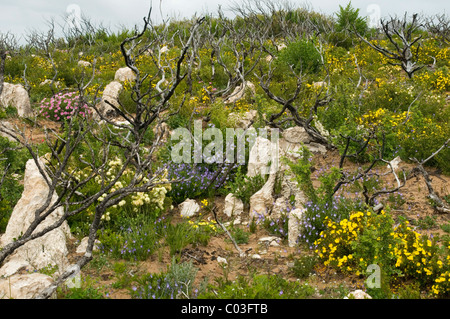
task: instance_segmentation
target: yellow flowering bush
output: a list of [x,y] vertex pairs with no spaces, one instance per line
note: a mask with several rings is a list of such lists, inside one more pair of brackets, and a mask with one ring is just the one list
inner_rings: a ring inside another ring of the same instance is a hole
[[419,73],[415,76],[415,82],[426,88],[429,88],[438,92],[445,92],[450,90],[450,75],[448,71],[446,73],[443,69],[439,69],[433,72],[426,71]]
[[[397,132],[398,142],[401,148],[401,156],[406,159],[414,157],[420,160],[427,158],[443,145],[443,143],[447,140],[450,133],[450,122],[444,118],[440,119],[425,116],[424,117],[420,111],[410,112],[410,120],[405,123]],[[438,165],[445,172],[450,172],[450,164],[448,160],[450,153],[450,149],[446,148],[434,157],[428,164],[431,165]]]
[[212,221],[202,219],[201,221],[195,222],[191,220],[188,221],[188,223],[193,229],[205,231],[210,233],[212,232],[213,233],[217,231],[217,224],[214,220],[210,220]]
[[390,252],[396,259],[395,267],[401,269],[404,275],[417,279],[424,284],[431,282],[442,271],[444,264],[439,255],[437,244],[429,239],[427,235],[422,235],[414,231],[409,227],[409,223],[406,221],[398,226],[393,233],[393,237],[399,240],[396,246],[394,246]]
[[390,256],[386,254],[387,250],[392,247],[394,240],[391,235],[393,222],[391,217],[383,212],[379,215],[369,212],[355,212],[350,214],[349,218],[336,222],[328,218],[325,219],[326,229],[320,233],[320,237],[315,243],[317,248],[316,252],[325,265],[338,269],[344,272],[353,272],[359,274],[364,273],[368,265],[373,263],[382,264],[388,264]]
[[442,296],[449,296],[450,294],[450,271],[448,271],[441,273],[435,280],[435,282],[431,288],[431,290],[432,294],[439,297]]
[[449,272],[450,260],[448,252],[446,256],[440,252],[439,247],[436,242],[412,230],[407,221],[402,221],[398,226],[394,227],[394,221],[390,215],[384,212],[377,214],[369,212],[353,212],[348,219],[344,219],[338,222],[325,218],[326,229],[322,231],[318,240],[314,243],[316,247],[315,251],[321,261],[326,265],[345,273],[354,273],[358,275],[364,275],[369,265],[374,264],[379,265],[386,275],[395,275],[400,278],[417,280],[422,287],[431,287],[431,292],[436,295],[444,295],[450,292]]

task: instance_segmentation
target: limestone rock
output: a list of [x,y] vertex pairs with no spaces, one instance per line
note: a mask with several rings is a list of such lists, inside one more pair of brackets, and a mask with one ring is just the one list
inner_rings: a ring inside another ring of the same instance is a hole
[[31,108],[30,99],[28,93],[25,89],[21,84],[9,84],[11,83],[3,83],[3,88],[2,92],[0,96],[0,105],[5,108],[9,106],[16,107],[17,111],[19,117],[29,117],[33,115],[33,112]]
[[278,147],[277,143],[272,142],[266,138],[258,136],[250,150],[248,163],[247,176],[252,177],[260,174],[263,175],[272,174],[276,172],[278,168],[278,161],[279,157],[278,152]]
[[280,246],[281,240],[281,238],[274,236],[267,236],[265,237],[259,238],[258,241],[259,244],[263,244],[264,245],[277,247]]
[[[49,232],[43,236],[28,242],[16,250],[12,255],[8,257],[7,261],[0,270],[0,275],[10,275],[24,267],[32,269],[40,269],[50,265],[57,265],[60,270],[64,268],[68,262],[67,258],[68,250],[66,244],[67,239],[72,237],[66,220],[61,226]],[[32,158],[26,164],[24,183],[24,190],[21,197],[14,208],[4,234],[1,238],[0,247],[7,245],[24,233],[34,219],[34,212],[42,206],[45,202],[49,192],[49,188]],[[64,213],[63,208],[60,207],[54,211],[36,228],[35,233],[55,223]],[[53,194],[51,204],[57,200],[57,195]]]
[[[0,121],[0,129],[2,129],[9,132],[13,132],[14,130],[14,125],[7,121]],[[16,142],[16,140],[12,137],[6,133],[0,130],[0,136],[5,138],[12,142]]]
[[289,247],[294,247],[300,234],[300,226],[304,212],[306,210],[299,208],[292,210],[289,215],[288,224],[288,243]]
[[283,198],[288,199],[294,198],[295,202],[295,206],[300,207],[304,205],[307,201],[306,195],[301,189],[298,184],[298,182],[294,179],[292,173],[288,170],[284,170],[279,174],[281,181],[281,194]]
[[365,292],[361,290],[355,290],[347,295],[344,299],[372,299],[372,297],[370,295]]
[[131,68],[127,67],[122,67],[124,68],[121,68],[116,71],[114,80],[117,81],[121,82],[128,81],[135,81],[136,79],[136,75]]
[[241,199],[235,197],[232,193],[231,193],[226,196],[225,201],[224,214],[228,216],[229,217],[235,216],[239,216],[244,210],[244,205]]
[[[84,237],[81,241],[76,250],[76,253],[79,254],[84,254],[86,251],[88,243],[89,237]],[[97,250],[98,250],[98,246],[100,243],[100,241],[96,240],[95,241],[93,249],[94,251]]]
[[255,110],[251,110],[244,113],[243,116],[238,116],[238,115],[234,113],[230,113],[229,116],[230,118],[235,120],[235,127],[238,128],[246,129],[250,127],[254,122],[256,119],[257,115],[257,111]]
[[45,80],[39,84],[40,86],[51,85],[52,83],[52,81],[54,85],[57,89],[58,88],[60,87],[60,83],[59,81],[55,81],[54,83],[51,79],[47,79]]
[[267,216],[271,210],[274,201],[273,194],[276,177],[277,173],[270,175],[268,179],[262,188],[257,192],[250,197],[250,207],[249,216],[251,220],[255,217],[258,218],[261,216]]
[[285,140],[290,143],[308,143],[312,141],[311,137],[309,135],[304,128],[299,126],[294,126],[296,127],[291,127],[283,131],[282,135]]
[[246,80],[245,84],[240,84],[242,85],[237,86],[231,94],[224,102],[226,104],[232,104],[243,98],[248,89],[249,90],[251,91],[252,95],[255,95],[256,93],[255,85],[252,83]]
[[123,90],[123,86],[120,82],[116,81],[112,81],[104,89],[101,102],[96,105],[97,108],[102,115],[106,117],[113,117],[116,113],[113,107],[104,101],[107,101],[113,105],[118,108],[120,107],[118,100],[119,100],[119,96],[122,90]]
[[273,205],[272,210],[270,217],[274,220],[277,220],[281,218],[283,214],[286,214],[290,212],[291,206],[288,199],[283,197],[278,197]]
[[52,278],[46,275],[39,273],[32,273],[30,274],[20,274],[12,276],[6,279],[0,279],[0,299],[31,299],[37,296],[41,292],[45,289],[53,284],[54,282]]
[[187,199],[184,202],[179,205],[180,213],[180,214],[182,217],[186,217],[188,218],[194,216],[200,209],[200,207],[195,200]]

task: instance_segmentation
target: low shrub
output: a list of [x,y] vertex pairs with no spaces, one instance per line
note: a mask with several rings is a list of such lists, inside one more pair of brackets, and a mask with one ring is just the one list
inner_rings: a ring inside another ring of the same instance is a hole
[[315,293],[315,288],[305,283],[304,284],[297,281],[292,282],[285,279],[278,275],[261,275],[255,275],[249,279],[245,276],[239,275],[235,281],[217,279],[217,285],[210,285],[206,292],[198,296],[199,300],[204,298],[209,299],[302,299],[310,297]]
[[368,212],[353,212],[349,218],[336,222],[326,218],[326,230],[320,233],[320,237],[315,243],[317,256],[326,265],[347,273],[354,273],[358,275],[367,275],[368,265],[378,265],[384,275],[404,280],[413,279],[423,288],[435,287],[434,293],[444,295],[450,292],[446,281],[450,258],[448,254],[448,249],[442,253],[435,239],[429,239],[427,235],[421,235],[410,228],[407,221],[402,221],[396,227],[390,214],[383,212],[376,214]]
[[153,274],[147,274],[137,279],[137,285],[132,287],[130,291],[132,299],[188,299],[195,298],[199,291],[194,285],[194,281],[197,273],[197,270],[191,262],[177,263],[173,260],[169,269],[165,272]]
[[287,67],[292,66],[293,70],[297,72],[308,73],[312,74],[316,73],[320,70],[321,66],[321,56],[313,41],[305,39],[300,39],[291,43],[284,49],[280,51],[279,58],[279,63]]
[[84,118],[88,116],[92,112],[87,105],[80,103],[80,97],[74,92],[69,92],[67,93],[59,93],[55,95],[51,98],[45,98],[41,101],[39,109],[39,114],[45,118],[54,121],[60,122],[71,119],[74,115],[78,115]]

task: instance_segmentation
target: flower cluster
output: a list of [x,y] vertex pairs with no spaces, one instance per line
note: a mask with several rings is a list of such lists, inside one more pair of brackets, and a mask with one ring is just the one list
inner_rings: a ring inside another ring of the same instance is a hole
[[364,213],[360,212],[357,212],[350,215],[349,219],[344,219],[339,222],[332,221],[327,215],[325,218],[324,223],[327,227],[326,231],[322,231],[320,234],[321,237],[313,243],[318,247],[315,251],[320,258],[324,260],[324,265],[336,267],[342,270],[352,271],[353,258],[352,251],[352,242],[356,241],[363,227],[362,220]]
[[209,232],[209,231],[216,232],[217,230],[217,223],[213,220],[210,221],[206,220],[202,220],[198,222],[195,222],[189,219],[188,224],[192,226],[192,228],[202,230]]
[[442,70],[438,70],[432,73],[430,72],[422,72],[416,76],[415,81],[416,81],[426,87],[428,87],[439,92],[444,92],[450,90],[450,75]]
[[[176,164],[174,163],[168,166],[168,174],[167,179],[172,182],[174,180],[179,182],[172,183],[172,188],[167,194],[174,202],[179,203],[183,202],[187,198],[197,198],[206,192],[207,186],[216,173],[214,170],[205,165],[184,163]],[[225,165],[213,184],[214,187],[220,182],[227,169]]]
[[390,112],[383,108],[379,108],[375,111],[369,111],[358,119],[358,124],[367,127],[372,127],[384,125],[388,125],[393,128],[397,127],[400,124],[407,121],[407,117],[408,113],[407,111],[400,113],[396,113]]
[[400,268],[405,275],[416,278],[425,283],[434,279],[438,273],[442,271],[444,264],[439,258],[438,250],[438,246],[430,240],[427,236],[423,236],[416,232],[411,230],[407,222],[399,225],[395,230],[393,236],[395,239],[399,239],[398,244],[394,247],[390,253],[395,257],[396,261],[395,267]]
[[[156,177],[153,181],[157,185],[153,187],[147,192],[138,192],[134,193],[128,198],[121,200],[117,205],[113,205],[112,209],[117,211],[118,214],[123,206],[133,209],[132,210],[136,213],[143,209],[151,208],[161,212],[164,208],[166,195],[171,189],[171,185],[168,179],[168,171],[164,170],[161,175]],[[123,163],[120,158],[117,157],[109,161],[106,172],[106,182],[111,182],[115,177],[118,170],[122,167]],[[127,185],[127,179],[131,178],[134,173],[127,169],[120,180],[116,181],[111,189],[106,193],[99,197],[98,201],[103,201],[109,193],[113,193],[117,190]],[[97,184],[102,184],[102,176],[97,175],[94,179]],[[141,182],[145,184],[149,182],[149,177],[143,177]],[[109,214],[107,213],[104,218],[107,221],[111,220]]]
[[383,267],[385,273],[389,275],[398,275],[405,279],[412,278],[418,280],[423,287],[433,284],[431,291],[435,294],[444,295],[450,293],[449,273],[450,257],[442,255],[437,244],[426,236],[413,231],[410,227],[408,222],[404,221],[395,227],[392,217],[384,212],[377,215],[370,212],[353,212],[349,218],[336,222],[328,218],[325,219],[326,229],[322,231],[319,239],[315,241],[316,247],[315,251],[324,264],[344,272],[359,274],[364,274],[369,264],[376,264]]
[[69,92],[67,93],[59,93],[55,95],[50,99],[44,98],[41,102],[39,113],[41,115],[45,118],[54,121],[59,121],[70,120],[73,116],[78,115],[85,118],[92,112],[86,104],[81,104],[79,99],[79,95],[74,92]]
[[[450,271],[447,271],[442,273],[435,279],[435,283],[431,288],[432,293],[437,296],[446,296],[450,295]],[[448,263],[450,260],[447,259]]]

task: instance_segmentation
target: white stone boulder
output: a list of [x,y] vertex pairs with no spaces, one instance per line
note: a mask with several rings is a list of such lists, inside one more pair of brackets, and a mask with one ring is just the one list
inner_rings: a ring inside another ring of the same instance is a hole
[[244,97],[246,92],[250,91],[252,95],[255,95],[256,93],[255,85],[251,82],[250,81],[246,81],[246,82],[236,87],[232,93],[225,99],[224,103],[227,104],[232,104],[236,102]]
[[280,246],[281,241],[282,241],[280,237],[274,236],[265,236],[267,237],[262,237],[258,239],[258,243],[261,245],[277,247]]
[[[88,243],[89,237],[84,237],[79,244],[76,250],[76,253],[79,254],[83,254],[86,252]],[[93,249],[94,251],[98,250],[98,246],[100,243],[100,241],[96,240],[95,241]]]
[[116,71],[114,80],[117,81],[121,82],[128,81],[135,81],[136,79],[136,75],[131,68],[127,67],[122,67],[124,68],[121,68]]
[[[67,239],[72,238],[68,224],[65,220],[62,225],[40,237],[28,242],[24,245],[20,247],[10,256],[7,259],[0,269],[0,276],[8,276],[13,274],[21,269],[26,268],[31,270],[44,268],[50,265],[57,266],[60,271],[68,265],[67,254],[68,256]],[[14,208],[5,231],[0,242],[0,247],[7,245],[23,234],[34,220],[34,212],[44,204],[49,193],[49,188],[43,177],[39,171],[33,159],[30,159],[26,164],[24,183],[24,190],[21,197]],[[64,213],[63,207],[59,207],[54,211],[35,229],[34,233],[38,232],[58,221]],[[51,201],[52,205],[57,199],[57,195],[53,194]]]
[[[17,142],[15,139],[8,134],[4,132],[4,131],[8,132],[14,132],[15,128],[14,125],[7,121],[1,120],[0,121],[0,136],[5,138],[12,142]],[[5,130],[3,131],[1,130]]]
[[276,173],[278,169],[279,158],[278,151],[278,144],[269,140],[266,138],[258,136],[250,150],[247,171],[247,176],[252,177],[259,175],[264,175]]
[[305,194],[298,184],[298,182],[293,178],[293,174],[288,170],[283,170],[279,175],[279,179],[281,179],[281,194],[283,198],[288,199],[295,199],[295,207],[302,207],[308,201]]
[[281,219],[282,215],[286,214],[290,211],[291,207],[291,206],[288,199],[283,197],[280,197],[276,199],[274,204],[273,205],[271,215],[270,214],[271,219],[276,220]]
[[0,278],[0,299],[31,299],[37,296],[45,289],[54,284],[54,282],[52,278],[46,275],[39,273],[31,273],[29,274],[18,274],[5,279]]
[[3,84],[3,88],[2,92],[0,96],[0,105],[5,108],[11,106],[17,109],[17,113],[19,117],[28,117],[33,116],[33,112],[31,108],[30,99],[28,93],[24,87],[20,84],[12,84],[4,82]]
[[344,299],[372,299],[372,297],[368,294],[362,290],[356,290],[354,291],[349,293]]
[[[57,272],[62,272],[69,265],[68,256],[67,240],[72,238],[68,224],[65,220],[61,226],[52,230],[44,235],[28,242],[19,248],[7,258],[0,269],[0,298],[29,299],[53,283],[53,278],[39,273],[22,274],[18,272],[25,270],[30,271],[38,270],[47,267],[57,267]],[[24,183],[24,190],[21,197],[14,208],[4,234],[0,237],[0,247],[7,245],[24,233],[34,219],[34,212],[44,204],[49,193],[49,188],[33,159],[30,159],[26,164]],[[38,232],[55,223],[64,213],[63,208],[59,207],[48,216],[36,229],[34,233]],[[57,200],[57,194],[52,194],[51,205]]]
[[302,208],[298,208],[293,210],[289,212],[288,227],[288,243],[289,247],[294,247],[297,243],[297,241],[301,231],[301,224],[303,216],[305,210]]
[[235,113],[230,113],[229,116],[230,119],[234,120],[234,127],[239,128],[246,129],[250,127],[254,122],[256,119],[258,114],[256,110],[251,110],[246,112],[242,115],[239,115]]
[[237,198],[231,193],[226,196],[225,201],[224,214],[229,217],[235,216],[239,216],[244,210],[244,205],[242,201],[238,198]]
[[274,188],[276,180],[277,175],[276,173],[270,175],[268,179],[262,188],[250,197],[250,207],[249,214],[250,220],[254,218],[258,218],[261,216],[268,216],[272,208],[274,201]]
[[191,199],[186,199],[184,202],[179,205],[179,208],[181,217],[188,218],[194,216],[200,209],[200,207],[196,201]]
[[297,126],[293,127],[291,127],[283,131],[282,136],[287,142],[292,143],[310,143],[312,140],[310,136],[303,127]]
[[59,81],[55,81],[54,83],[51,79],[47,79],[45,80],[39,84],[40,86],[51,85],[52,85],[53,82],[53,85],[57,88],[59,88],[61,85]]
[[[113,117],[116,113],[115,109],[109,104],[113,104],[116,108],[120,108],[119,102],[119,96],[122,90],[123,90],[123,86],[120,82],[116,81],[112,81],[106,86],[103,92],[102,99],[96,106],[100,113],[105,117]],[[109,103],[105,102],[108,101]]]

